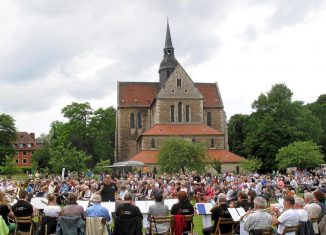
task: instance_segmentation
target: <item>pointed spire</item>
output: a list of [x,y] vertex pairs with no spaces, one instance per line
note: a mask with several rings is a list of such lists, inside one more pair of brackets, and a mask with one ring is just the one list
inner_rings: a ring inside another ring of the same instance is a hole
[[167,18],[167,24],[166,35],[165,44],[165,48],[173,48],[171,36],[169,26],[169,22]]

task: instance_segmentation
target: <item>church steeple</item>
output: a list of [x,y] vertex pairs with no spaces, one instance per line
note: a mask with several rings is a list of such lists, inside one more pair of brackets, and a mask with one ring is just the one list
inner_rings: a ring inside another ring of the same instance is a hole
[[164,87],[166,81],[170,75],[174,70],[178,63],[174,56],[174,49],[172,43],[171,35],[169,26],[169,22],[167,22],[166,36],[165,41],[165,46],[163,50],[164,54],[163,59],[160,65],[159,71],[160,81],[160,86],[161,88]]

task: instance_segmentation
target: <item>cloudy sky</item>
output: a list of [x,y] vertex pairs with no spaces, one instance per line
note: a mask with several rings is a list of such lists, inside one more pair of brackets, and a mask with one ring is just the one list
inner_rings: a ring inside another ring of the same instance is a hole
[[48,132],[52,121],[62,120],[61,109],[72,102],[90,102],[93,108],[116,106],[116,81],[158,81],[158,67],[162,59],[167,16],[169,20],[176,57],[195,82],[217,82],[220,88],[228,118],[237,113],[250,113],[252,103],[260,93],[268,91],[275,83],[284,83],[294,92],[294,99],[309,102],[315,101],[319,95],[326,92],[326,1],[316,0],[269,0],[238,0],[203,1],[171,0],[116,1],[102,0],[93,1],[79,0],[0,0],[0,113],[6,113],[13,116],[20,131],[36,132],[37,135]]

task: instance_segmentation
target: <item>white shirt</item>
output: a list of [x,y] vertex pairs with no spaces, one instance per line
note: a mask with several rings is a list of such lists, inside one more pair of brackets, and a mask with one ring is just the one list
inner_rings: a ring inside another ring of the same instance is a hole
[[309,218],[308,215],[307,211],[304,209],[296,209],[297,214],[298,212],[299,217],[299,221],[305,222],[308,221]]
[[[277,232],[280,234],[282,234],[284,229],[285,229],[285,226],[295,226],[299,224],[299,215],[296,210],[292,209],[287,209],[289,210],[284,211],[278,219],[278,220],[280,223],[278,226]],[[293,233],[289,233],[286,235],[295,235],[295,232],[291,232]]]
[[59,215],[62,210],[59,206],[55,205],[53,206],[47,206],[44,210],[44,214],[45,216],[54,217],[59,217]]

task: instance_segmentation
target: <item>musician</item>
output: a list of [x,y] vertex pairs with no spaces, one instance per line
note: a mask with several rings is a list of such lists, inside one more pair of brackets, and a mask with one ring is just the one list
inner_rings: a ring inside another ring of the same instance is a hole
[[267,206],[267,202],[265,198],[258,196],[254,199],[254,211],[252,212],[248,211],[248,215],[246,218],[244,225],[244,230],[248,232],[251,230],[255,229],[259,229],[268,228],[272,226],[272,215],[266,211]]
[[110,215],[108,209],[102,206],[101,203],[102,200],[100,195],[94,195],[93,200],[92,198],[93,205],[87,208],[86,212],[86,216],[89,217],[101,217],[106,218],[107,222],[109,222],[111,218],[110,219]]
[[58,206],[56,202],[56,196],[53,194],[48,194],[47,197],[48,201],[48,205],[44,208],[43,212],[45,216],[58,218],[60,215],[64,215],[63,214],[61,207]]
[[[163,199],[163,195],[161,193],[157,193],[155,196],[155,204],[150,206],[149,208],[148,215],[148,220],[150,223],[152,215],[153,216],[168,216],[169,212],[169,209],[167,205],[164,205]],[[160,234],[163,234],[167,232],[169,228],[169,224],[156,224],[152,230]]]
[[305,206],[304,200],[300,197],[296,197],[295,200],[295,208],[297,212],[299,215],[299,221],[304,222],[308,221],[309,218],[308,215],[307,211],[304,208],[304,204]]
[[[218,205],[213,207],[211,210],[212,215],[211,216],[212,220],[214,220],[214,225],[210,227],[206,228],[203,228],[202,233],[203,231],[203,235],[210,235],[210,234],[215,232],[216,228],[219,218],[231,218],[231,216],[227,208],[228,208],[226,197],[227,196],[223,193],[220,193],[217,197]],[[224,235],[224,233],[228,233],[232,231],[232,225],[221,225],[220,228],[221,231]]]
[[[27,200],[27,198],[28,194],[26,190],[20,190],[19,193],[19,199],[16,204],[13,205],[12,210],[15,216],[18,217],[24,217],[33,216],[33,207]],[[30,229],[30,225],[26,224],[19,224],[19,227],[21,231],[27,231]]]
[[[179,191],[177,195],[178,199],[178,203],[174,204],[171,209],[171,214],[174,215],[193,215],[194,213],[194,209],[192,205],[188,199],[187,193],[183,191]],[[187,222],[187,224],[185,230],[186,231],[190,230],[191,224],[191,222]]]
[[74,193],[70,193],[68,197],[68,205],[67,205],[63,208],[63,212],[64,216],[81,216],[82,219],[85,220],[85,213],[84,208],[80,205],[77,204],[77,195]]
[[[295,201],[294,197],[290,196],[285,196],[284,199],[283,206],[285,211],[281,214],[279,210],[276,208],[272,208],[273,213],[272,217],[272,221],[273,225],[278,225],[277,234],[282,234],[285,227],[286,226],[297,226],[299,223],[299,215],[295,209],[294,210]],[[295,233],[288,233],[288,235],[295,235]]]
[[251,204],[248,200],[248,197],[246,193],[242,191],[240,192],[239,192],[237,197],[238,199],[238,200],[236,204],[236,208],[240,207],[244,208],[245,211],[247,211],[253,208],[252,202]]
[[105,202],[111,201],[111,202],[115,201],[115,194],[118,189],[117,185],[115,183],[110,176],[105,176],[105,177],[103,180],[103,184],[101,185],[96,193],[96,194],[101,195],[102,201]]
[[9,230],[10,231],[14,231],[15,227],[15,223],[9,223],[8,217],[13,219],[14,217],[14,216],[13,212],[12,212],[7,204],[6,197],[6,195],[4,191],[0,190],[0,217],[1,215],[3,219],[7,226],[8,226]]

